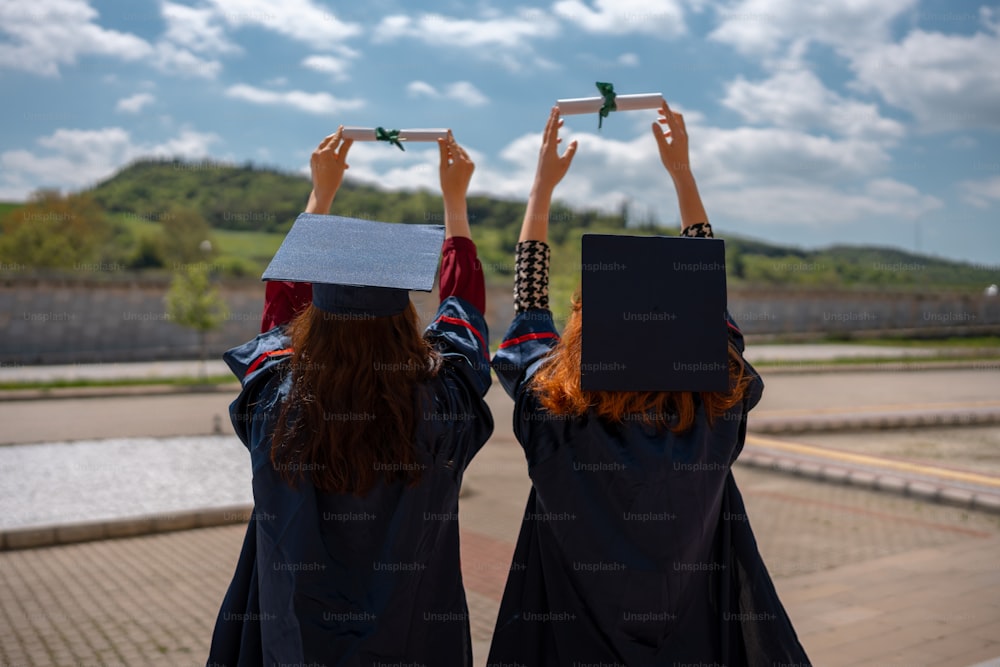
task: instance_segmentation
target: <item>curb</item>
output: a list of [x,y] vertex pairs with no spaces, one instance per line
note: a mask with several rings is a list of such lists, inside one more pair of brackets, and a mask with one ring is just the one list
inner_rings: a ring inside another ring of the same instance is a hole
[[59,399],[105,398],[183,394],[239,392],[241,386],[238,382],[223,384],[201,385],[185,385],[163,384],[81,387],[0,390],[0,402],[9,401],[25,401]]
[[979,426],[1000,424],[1000,411],[989,412],[983,411],[977,412],[955,411],[951,412],[919,413],[855,418],[844,416],[827,419],[819,418],[791,419],[756,417],[748,432],[768,435],[836,432],[869,431],[958,426]]
[[851,486],[908,497],[923,501],[943,504],[1000,515],[1000,495],[960,486],[950,486],[927,479],[908,478],[895,473],[870,469],[854,468],[844,465],[813,460],[805,460],[752,450],[748,444],[735,463],[759,469],[786,474],[824,482]]
[[249,520],[253,510],[252,506],[241,505],[235,506],[210,508],[99,521],[19,528],[0,531],[0,552],[71,544],[99,540],[141,536],[145,535],[245,523]]
[[869,372],[889,372],[949,370],[1000,370],[1000,357],[964,361],[960,360],[944,361],[920,361],[906,362],[895,360],[883,362],[848,363],[835,364],[819,363],[804,363],[800,361],[749,361],[764,378],[769,374],[801,374],[824,373]]

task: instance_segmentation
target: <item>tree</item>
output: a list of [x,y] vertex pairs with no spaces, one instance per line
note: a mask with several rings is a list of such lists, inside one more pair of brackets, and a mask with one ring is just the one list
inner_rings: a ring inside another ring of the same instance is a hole
[[211,241],[211,228],[204,218],[196,209],[178,205],[171,205],[163,215],[161,220],[163,252],[166,260],[178,265],[202,260],[210,258],[202,248],[202,243],[207,240]]
[[180,267],[175,274],[165,299],[169,317],[178,324],[197,331],[199,338],[201,368],[202,378],[206,376],[206,360],[207,352],[206,337],[207,333],[219,327],[229,316],[228,307],[216,288],[211,285],[208,267],[203,264],[190,264]]
[[64,197],[57,191],[43,190],[35,193],[27,204],[10,212],[0,220],[0,260],[22,264],[32,268],[70,269],[101,260],[101,254],[112,230],[104,211],[88,194],[71,194]]

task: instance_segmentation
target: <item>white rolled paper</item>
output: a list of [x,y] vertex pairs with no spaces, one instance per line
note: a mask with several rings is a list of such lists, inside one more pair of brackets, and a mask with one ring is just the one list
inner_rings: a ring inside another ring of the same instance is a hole
[[[409,142],[433,142],[440,138],[447,138],[448,133],[448,129],[403,129],[399,131],[399,140]],[[375,128],[351,127],[345,127],[342,133],[343,138],[358,141],[376,141]]]
[[[631,111],[645,109],[659,109],[663,101],[662,93],[617,95],[615,99],[616,111]],[[561,115],[598,113],[604,104],[604,97],[561,99],[556,102]]]

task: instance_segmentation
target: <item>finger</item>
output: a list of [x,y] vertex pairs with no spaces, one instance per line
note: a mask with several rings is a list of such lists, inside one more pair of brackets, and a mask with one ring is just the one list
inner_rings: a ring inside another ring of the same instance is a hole
[[449,152],[448,139],[439,138],[437,141],[439,146],[440,160],[440,164],[443,166],[448,164],[448,154]]
[[651,126],[653,134],[660,148],[663,149],[668,146],[665,135],[663,130],[658,123],[653,123]]
[[578,146],[578,142],[574,139],[569,145],[566,150],[562,158],[568,167],[576,153]]
[[344,140],[340,147],[339,156],[340,160],[345,163],[345,169],[348,168],[346,164],[347,155],[349,150],[352,146],[355,140],[349,138]]
[[551,142],[555,136],[557,136],[560,121],[558,107],[553,106],[551,110],[549,118],[546,125],[544,136],[544,140]]
[[336,131],[323,139],[318,148],[319,149],[323,149],[327,147],[333,143],[339,140],[342,134],[343,128],[341,124]]

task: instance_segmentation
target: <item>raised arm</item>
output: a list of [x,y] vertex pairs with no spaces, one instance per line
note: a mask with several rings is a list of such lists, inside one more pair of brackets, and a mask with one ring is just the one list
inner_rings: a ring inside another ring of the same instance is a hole
[[[652,124],[652,131],[658,145],[661,160],[673,180],[678,199],[681,219],[681,234],[687,236],[712,236],[711,229],[690,165],[687,133],[682,115],[677,112],[672,112],[665,101],[660,110],[661,117]],[[667,126],[665,131],[662,126]]]
[[477,257],[476,247],[471,238],[467,207],[466,194],[475,166],[468,154],[455,140],[450,131],[447,138],[438,140],[440,152],[440,178],[444,205],[445,239],[442,248],[442,259],[439,280],[439,296],[442,303],[450,296],[456,296],[466,301],[482,314],[485,310],[485,286],[482,266]]
[[[343,180],[344,172],[348,167],[346,162],[347,154],[353,142],[351,139],[342,139],[342,125],[335,133],[326,137],[312,154],[310,163],[313,185],[305,211],[309,213],[328,214],[335,196]],[[312,289],[310,283],[296,283],[281,281],[268,281],[265,290],[265,302],[262,316],[261,333],[266,332],[277,326],[287,324],[299,312],[312,301]]]
[[562,156],[558,155],[558,144],[562,142],[557,133],[563,124],[557,107],[552,107],[543,135],[534,182],[529,197],[516,250],[514,297],[516,312],[537,308],[548,309],[548,285],[550,252],[547,242],[550,207],[554,189],[567,172],[577,149],[577,141],[572,141]]
[[567,172],[577,149],[577,141],[572,141],[562,157],[558,153],[558,145],[561,141],[557,133],[564,123],[559,115],[558,107],[552,107],[545,129],[534,182],[529,197],[519,241],[537,240],[547,243],[549,212],[554,189]]
[[516,316],[504,337],[494,358],[493,367],[508,394],[514,397],[525,387],[529,377],[529,369],[539,360],[546,356],[559,339],[549,308],[548,295],[549,264],[550,254],[547,242],[549,210],[554,189],[567,172],[577,149],[577,142],[573,140],[561,157],[558,152],[558,132],[563,123],[555,106],[550,113],[543,135],[535,178],[529,198],[515,256],[514,304]]

